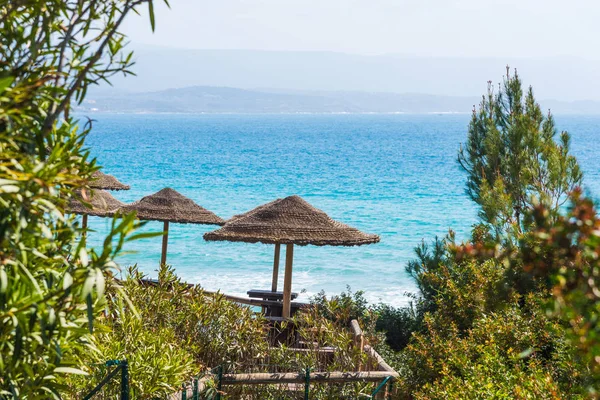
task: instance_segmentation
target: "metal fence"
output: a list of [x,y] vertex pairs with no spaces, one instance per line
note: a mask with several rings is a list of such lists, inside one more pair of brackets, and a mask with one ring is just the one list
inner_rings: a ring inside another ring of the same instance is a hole
[[93,388],[90,392],[83,397],[83,400],[88,400],[97,394],[108,384],[112,381],[118,378],[120,372],[120,381],[119,400],[130,400],[129,391],[129,369],[127,360],[110,360],[101,365],[109,368],[114,367],[100,382],[97,386]]

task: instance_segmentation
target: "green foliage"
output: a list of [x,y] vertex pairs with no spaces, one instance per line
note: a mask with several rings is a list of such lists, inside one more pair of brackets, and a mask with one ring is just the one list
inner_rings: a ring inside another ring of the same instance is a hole
[[[198,368],[191,354],[181,346],[173,329],[168,327],[150,328],[144,318],[125,305],[120,298],[114,303],[109,303],[110,314],[105,318],[100,318],[98,330],[92,338],[97,350],[87,356],[88,366],[85,370],[91,375],[84,378],[72,377],[65,382],[68,388],[67,398],[79,399],[102,380],[107,374],[107,370],[101,366],[106,360],[127,360],[129,365],[129,381],[131,397],[137,399],[148,399],[165,398],[178,390],[185,381],[198,372]],[[117,399],[120,392],[119,381],[115,380],[102,390],[97,397],[105,399]]]
[[[303,372],[308,368],[312,371],[355,371],[360,364],[367,368],[376,368],[358,348],[343,318],[328,319],[316,308],[310,308],[295,315],[293,319],[275,329],[249,308],[225,300],[223,296],[205,292],[201,288],[183,283],[168,266],[161,266],[158,282],[151,283],[135,268],[130,268],[127,278],[120,282],[119,291],[115,285],[110,286],[105,314],[99,318],[93,340],[96,350],[88,355],[90,377],[70,377],[65,383],[68,388],[69,398],[78,399],[106,375],[106,370],[97,365],[108,359],[127,359],[130,367],[132,397],[141,399],[164,398],[175,392],[194,377],[203,376],[214,377],[206,383],[202,398],[214,398],[216,391],[216,370],[220,365],[225,373],[271,372]],[[311,386],[311,399],[356,398],[373,390],[373,383],[330,383]],[[289,395],[289,386],[267,384],[224,387],[225,398],[239,398],[245,396],[250,398],[277,399]],[[340,303],[326,300],[332,316],[348,316],[347,306],[356,309],[351,299],[358,299],[364,304],[362,294],[348,292]],[[279,335],[293,326],[305,345],[303,352],[291,347],[286,342],[278,343],[285,336]],[[99,394],[100,398],[114,398],[119,387],[112,385]],[[367,333],[367,338],[371,344],[377,344],[380,338]],[[320,351],[324,348],[335,349],[335,352]]]
[[416,259],[409,261],[406,267],[406,271],[415,282],[427,309],[434,307],[431,301],[435,296],[435,287],[430,287],[427,281],[420,279],[421,275],[426,272],[433,272],[438,270],[442,264],[446,264],[451,260],[448,256],[447,244],[453,241],[453,232],[447,238],[443,239],[436,237],[430,246],[422,240],[421,244],[414,248]]
[[[551,298],[552,283],[568,281],[557,276],[573,276],[571,267],[576,262],[560,256],[573,255],[572,243],[582,234],[581,225],[590,221],[577,221],[565,229],[563,225],[574,217],[560,217],[560,209],[572,189],[581,182],[582,176],[576,161],[569,153],[569,135],[563,131],[558,142],[552,115],[543,116],[531,89],[524,95],[518,75],[508,74],[497,95],[490,89],[471,119],[467,144],[459,153],[459,163],[468,174],[467,192],[480,208],[480,222],[473,227],[471,241],[457,245],[451,236],[443,242],[437,239],[431,247],[422,244],[416,251],[417,259],[406,267],[420,289],[422,311],[414,324],[402,330],[413,334],[407,346],[391,360],[401,374],[401,392],[406,397],[422,399],[441,399],[484,398],[513,399],[537,398],[544,399],[581,398],[587,396],[586,386],[591,380],[589,367],[580,361],[586,357],[575,352],[571,335],[564,322],[547,313],[546,305]],[[587,326],[595,326],[575,316],[579,309],[570,313],[570,322],[577,321]]]
[[58,398],[60,387],[56,379],[68,373],[80,373],[86,362],[83,358],[96,350],[90,335],[94,320],[103,304],[106,278],[114,267],[113,260],[137,225],[131,216],[113,224],[101,250],[97,252],[87,248],[84,240],[79,240],[81,231],[71,218],[64,216],[64,203],[74,191],[81,188],[97,168],[84,147],[84,140],[91,127],[88,123],[82,128],[69,115],[70,103],[82,101],[89,86],[106,80],[115,73],[128,72],[132,56],[123,53],[124,37],[118,30],[123,20],[142,1],[90,0],[66,1],[20,0],[0,3],[0,164],[0,397],[31,398]]
[[[170,328],[150,329],[146,326],[146,320],[137,316],[123,306],[117,311],[120,315],[118,324],[111,323],[107,326],[111,329],[93,336],[98,349],[99,363],[109,360],[128,360],[130,381],[130,392],[133,399],[147,399],[164,398],[177,390],[183,382],[199,370],[192,356],[178,341],[175,333]],[[87,390],[92,382],[97,382],[105,376],[95,367],[93,378],[87,380]],[[113,385],[112,390],[104,393],[106,395],[119,393],[119,388]]]
[[363,331],[370,335],[370,341],[380,350],[387,353],[389,357],[394,357],[394,352],[403,349],[409,341],[414,331],[418,330],[422,325],[422,320],[424,312],[424,302],[416,296],[407,294],[413,301],[406,307],[396,308],[385,303],[368,304],[362,291],[352,292],[348,286],[347,291],[328,298],[323,290],[311,298],[311,304],[315,306],[314,310],[323,318],[336,324],[342,329],[346,329],[351,320],[356,319],[359,323]]
[[[263,320],[255,317],[250,308],[237,305],[227,300],[221,295],[208,295],[199,286],[191,287],[176,276],[172,268],[164,266],[159,269],[158,286],[142,284],[143,275],[135,268],[131,268],[127,279],[122,283],[125,292],[143,320],[146,328],[151,331],[166,328],[172,330],[180,347],[193,355],[198,367],[211,368],[222,365],[228,369],[235,369],[254,359],[265,355],[268,342],[268,333]],[[119,319],[115,317],[112,324],[118,324]]]
[[323,290],[311,298],[311,302],[323,317],[347,327],[353,319],[359,320],[364,325],[368,325],[374,320],[363,291],[352,292],[349,286],[346,291],[327,299],[326,295]]
[[[373,311],[377,317],[375,328],[376,332],[383,332],[385,335],[385,342],[392,350],[399,351],[406,347],[410,340],[414,332],[418,331],[422,326],[422,320],[424,312],[422,305],[422,301],[413,295],[413,301],[408,306],[402,307],[395,307],[382,303],[372,306]],[[378,351],[387,353],[391,356],[390,352],[383,347],[378,347]]]
[[458,264],[453,273],[445,272],[436,277],[439,281],[436,311],[425,316],[423,332],[415,333],[412,341],[402,354],[401,369],[404,393],[431,398],[462,398],[470,389],[473,398],[546,398],[546,393],[556,393],[552,398],[564,398],[581,393],[581,380],[585,372],[574,357],[565,339],[564,331],[558,322],[550,318],[539,304],[548,297],[543,292],[531,293],[524,298],[515,292],[507,297],[499,283],[508,267],[492,259],[484,262],[468,260]]
[[[133,398],[142,399],[164,398],[178,391],[184,383],[217,366],[223,366],[225,371],[235,371],[249,365],[254,365],[257,359],[266,357],[268,347],[267,327],[261,318],[255,318],[250,309],[227,301],[223,297],[206,294],[200,287],[191,287],[176,277],[172,268],[164,265],[160,267],[158,283],[152,284],[134,267],[129,269],[126,279],[109,291],[105,314],[99,320],[100,327],[92,339],[98,350],[88,358],[90,365],[112,359],[127,359],[130,365],[131,391]],[[96,367],[86,369],[94,374],[91,379],[71,379],[67,382],[73,399],[78,399],[106,375],[103,370]],[[101,394],[106,398],[113,398],[118,388],[112,386]]]
[[[356,371],[360,364],[366,370],[376,370],[376,366],[356,345],[345,318],[353,312],[359,311],[365,303],[361,292],[353,293],[349,291],[328,301],[322,294],[316,296],[325,308],[311,307],[298,313],[288,322],[279,327],[279,331],[286,331],[292,324],[295,328],[295,335],[304,342],[304,350],[299,350],[288,346],[285,342],[269,347],[264,356],[254,360],[254,363],[241,366],[236,372],[267,372],[271,373],[292,372],[304,374],[307,369],[313,372]],[[347,383],[328,382],[321,384],[312,384],[310,390],[310,399],[346,398],[351,399],[364,397],[374,389],[374,384],[365,382]],[[266,399],[298,398],[300,393],[294,394],[286,384],[280,385],[255,385],[231,386],[224,389],[228,398],[240,398],[244,397]],[[370,344],[377,344],[380,338],[371,334],[371,328],[367,326],[366,339]],[[327,317],[322,313],[323,308],[327,313]]]
[[[130,393],[133,399],[147,399],[164,398],[177,391],[181,384],[198,371],[193,358],[185,348],[181,347],[173,330],[167,327],[156,329],[149,329],[145,320],[123,304],[120,298],[118,303],[113,303],[108,307],[111,311],[107,319],[100,318],[96,333],[91,337],[97,351],[87,355],[88,366],[84,369],[91,375],[84,378],[72,377],[65,382],[68,390],[66,398],[79,399],[106,376],[108,371],[101,365],[108,360],[128,360]],[[119,380],[115,379],[96,396],[99,399],[116,399],[120,393]]]
[[524,271],[550,284],[553,297],[546,303],[552,314],[564,322],[566,332],[571,343],[577,348],[584,363],[591,369],[593,378],[591,389],[597,394],[600,383],[600,328],[598,322],[600,316],[600,219],[591,200],[583,197],[580,191],[575,191],[572,195],[572,203],[567,214],[555,220],[551,215],[551,210],[540,204],[529,216],[534,229],[532,233],[534,240],[522,240],[520,249]]
[[427,281],[430,286],[436,288],[436,312],[447,317],[462,331],[470,328],[475,318],[490,311],[494,311],[503,304],[506,296],[505,289],[501,283],[503,279],[504,267],[492,260],[481,263],[470,261],[455,263],[450,266],[442,266],[436,271],[424,273],[420,279]]
[[467,193],[480,207],[480,219],[492,228],[497,237],[509,238],[524,231],[523,215],[533,207],[535,199],[549,205],[554,217],[565,200],[568,193],[581,183],[582,174],[575,158],[569,154],[570,135],[566,132],[561,132],[558,142],[554,140],[557,133],[553,116],[549,113],[545,116],[536,102],[531,87],[525,94],[518,74],[511,75],[507,67],[507,75],[497,94],[490,83],[487,95],[483,97],[479,110],[474,110],[465,147],[460,149],[458,158],[460,166],[467,172]]
[[[577,386],[577,370],[560,370],[560,363],[570,364],[570,360],[539,360],[536,355],[524,357],[529,353],[529,346],[537,344],[538,336],[546,326],[530,326],[516,308],[500,315],[491,315],[487,318],[478,320],[473,331],[463,338],[454,331],[446,338],[441,341],[439,336],[433,336],[433,343],[422,343],[418,337],[414,348],[418,353],[415,358],[421,360],[428,358],[430,365],[439,370],[423,387],[413,394],[418,399],[565,399],[583,398],[580,386]],[[419,370],[420,365],[409,364],[417,373],[424,374],[434,372],[428,369],[424,371]],[[557,379],[569,380],[563,387]],[[510,339],[515,339],[514,345],[506,342]],[[409,348],[409,356],[415,356],[410,353],[413,347]],[[575,373],[573,379],[568,373]]]

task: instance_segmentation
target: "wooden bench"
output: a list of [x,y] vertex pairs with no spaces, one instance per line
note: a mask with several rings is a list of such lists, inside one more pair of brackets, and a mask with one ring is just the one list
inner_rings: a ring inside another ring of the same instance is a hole
[[[260,298],[264,300],[277,301],[283,301],[283,292],[281,291],[274,292],[269,290],[260,290],[255,289],[247,291],[247,295],[252,298]],[[293,292],[291,295],[291,300],[298,298],[298,293]]]

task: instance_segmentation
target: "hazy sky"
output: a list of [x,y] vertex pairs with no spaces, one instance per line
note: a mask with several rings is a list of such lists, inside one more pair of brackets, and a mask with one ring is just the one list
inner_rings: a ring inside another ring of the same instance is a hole
[[130,18],[125,28],[133,42],[167,46],[204,49],[322,50],[364,54],[401,53],[406,55],[479,57],[484,56],[515,57],[568,55],[600,59],[600,1],[596,0],[209,0],[171,0],[171,11],[162,5],[157,6],[157,31],[152,35],[147,16]]

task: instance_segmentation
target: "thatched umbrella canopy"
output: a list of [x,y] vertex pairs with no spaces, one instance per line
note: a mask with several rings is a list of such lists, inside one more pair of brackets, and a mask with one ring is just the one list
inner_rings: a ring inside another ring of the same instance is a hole
[[104,217],[111,217],[115,214],[116,210],[125,205],[106,191],[102,190],[97,190],[91,189],[90,191],[78,190],[75,193],[75,197],[70,199],[65,210],[70,213],[82,215],[82,227],[84,231],[81,235],[85,236],[85,228],[87,228],[87,221],[88,215]]
[[120,213],[136,212],[137,218],[143,220],[164,221],[164,226],[163,245],[162,249],[161,264],[166,263],[166,259],[168,239],[168,230],[170,222],[214,225],[223,225],[225,221],[213,213],[200,206],[190,199],[170,188],[164,188],[158,192],[144,197],[138,201],[122,207],[119,210]]
[[[99,189],[99,191],[110,190],[129,190],[130,186],[124,184],[117,180],[114,176],[106,174],[100,171],[95,171],[92,175],[88,185],[91,189]],[[88,215],[97,215],[90,212],[82,212],[82,228],[86,229]],[[90,211],[89,208],[82,204],[78,207],[72,204],[67,209],[74,207],[77,209],[82,210],[83,207]],[[90,201],[85,198],[93,199],[91,195],[83,197],[84,201]],[[121,207],[124,203],[120,203],[116,208]],[[98,204],[98,209],[102,209],[102,205]],[[82,191],[78,191],[78,195],[81,196]],[[100,194],[102,198],[107,196],[104,194]],[[119,201],[109,195],[112,200]]]
[[85,216],[89,215],[103,217],[112,217],[117,212],[115,211],[126,204],[118,200],[105,190],[91,190],[89,194],[86,191],[84,196],[82,191],[76,191],[76,198],[71,198],[66,208],[67,212]]
[[326,213],[314,207],[298,196],[291,196],[283,199],[278,199],[240,215],[235,216],[231,219],[221,228],[215,231],[206,233],[204,239],[210,241],[227,241],[255,243],[275,244],[275,257],[273,273],[272,291],[276,291],[278,272],[280,245],[286,243],[286,263],[283,298],[284,299],[283,312],[283,317],[289,317],[290,311],[293,252],[293,245],[308,245],[355,246],[380,242],[379,236],[362,232],[357,229],[331,219]]
[[106,174],[100,171],[95,171],[92,175],[92,179],[88,183],[90,187],[94,189],[113,190],[129,190],[130,186],[122,183],[116,178],[112,175]]

